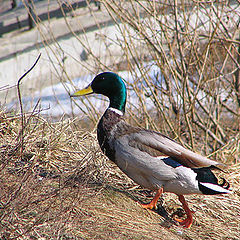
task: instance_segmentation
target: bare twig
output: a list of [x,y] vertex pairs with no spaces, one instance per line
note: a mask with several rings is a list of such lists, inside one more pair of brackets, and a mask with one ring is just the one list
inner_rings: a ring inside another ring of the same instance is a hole
[[237,107],[237,111],[239,115],[238,122],[238,129],[240,132],[240,67],[239,69],[240,61],[240,43],[238,46],[237,57],[237,61],[239,65],[238,64],[237,69],[234,74],[235,75],[235,79],[234,83],[236,95],[238,105]]
[[20,145],[20,156],[22,159],[23,146],[24,138],[23,134],[25,123],[25,116],[23,110],[22,98],[21,97],[20,84],[22,80],[35,66],[39,60],[41,55],[41,53],[40,53],[34,64],[33,64],[31,68],[20,77],[17,83],[17,89],[18,99],[20,107],[21,121],[21,127],[18,136],[17,140],[18,138]]

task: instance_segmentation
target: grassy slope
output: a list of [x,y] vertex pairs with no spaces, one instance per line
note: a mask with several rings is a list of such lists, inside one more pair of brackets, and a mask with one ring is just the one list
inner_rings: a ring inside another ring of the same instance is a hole
[[[240,190],[239,183],[240,167],[239,163],[232,164],[226,176],[233,186],[234,193],[227,196],[187,196],[190,207],[194,212],[194,224],[190,230],[186,230],[170,222],[167,217],[163,217],[155,212],[142,209],[137,201],[149,201],[148,193],[141,191],[113,165],[102,155],[97,144],[95,134],[83,131],[77,121],[52,123],[38,117],[32,117],[24,131],[24,147],[21,151],[21,142],[18,138],[21,127],[19,117],[12,117],[2,112],[0,116],[0,149],[1,153],[0,180],[0,239],[124,239],[239,239],[240,229]],[[181,206],[174,195],[166,193],[159,204],[160,214],[162,210],[161,204],[170,215]]]

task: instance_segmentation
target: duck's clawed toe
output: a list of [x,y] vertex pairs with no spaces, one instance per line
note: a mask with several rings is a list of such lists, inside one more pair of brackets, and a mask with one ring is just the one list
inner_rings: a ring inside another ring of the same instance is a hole
[[191,217],[187,217],[186,219],[182,219],[174,218],[175,222],[176,221],[185,228],[190,228],[191,227],[193,222],[193,218]]
[[145,209],[152,209],[150,210],[154,209],[157,209],[157,205],[152,203],[151,201],[149,204],[141,204],[141,206]]
[[184,209],[187,216],[187,218],[182,220],[182,219],[175,218],[174,220],[175,220],[181,225],[186,228],[190,228],[192,225],[193,221],[193,217],[192,215],[194,212],[190,210],[186,201],[183,195],[178,195],[179,199],[183,206],[183,210]]
[[161,188],[157,190],[156,193],[156,194],[152,200],[149,204],[141,204],[141,206],[145,209],[157,209],[157,202],[163,192],[163,188]]

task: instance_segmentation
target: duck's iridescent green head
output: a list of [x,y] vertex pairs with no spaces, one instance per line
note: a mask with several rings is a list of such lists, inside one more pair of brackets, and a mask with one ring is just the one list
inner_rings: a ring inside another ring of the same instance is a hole
[[123,112],[125,112],[126,99],[127,94],[126,93],[126,87],[121,77],[116,74],[112,72],[105,72],[96,76],[90,84],[85,88],[73,94],[72,97],[87,95],[92,93],[96,93],[101,94],[108,97],[110,101],[110,103],[109,107],[115,108]]

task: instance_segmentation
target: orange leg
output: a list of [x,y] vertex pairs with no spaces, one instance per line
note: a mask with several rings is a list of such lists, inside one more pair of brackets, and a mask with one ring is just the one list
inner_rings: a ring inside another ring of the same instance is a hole
[[190,228],[193,222],[192,212],[189,208],[187,203],[183,195],[179,195],[178,198],[179,196],[179,200],[182,204],[184,210],[185,210],[187,217],[187,218],[183,220],[179,219],[174,219],[177,221],[184,227],[186,228]]
[[153,208],[157,209],[157,202],[163,192],[163,188],[161,188],[157,190],[156,194],[152,200],[149,204],[141,204],[143,208],[148,209],[153,209]]

